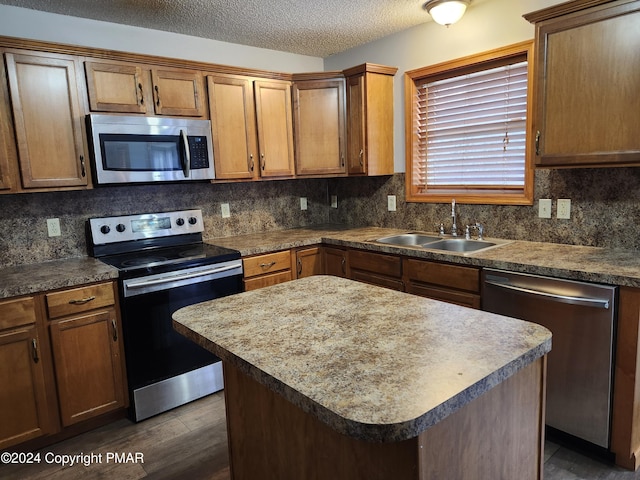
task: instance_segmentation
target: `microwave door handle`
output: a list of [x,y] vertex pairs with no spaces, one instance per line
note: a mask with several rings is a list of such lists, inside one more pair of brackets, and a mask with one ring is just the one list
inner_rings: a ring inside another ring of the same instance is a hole
[[185,130],[180,130],[180,135],[181,135],[184,153],[183,158],[183,173],[185,178],[189,178],[190,174],[190,152],[188,140],[187,135]]

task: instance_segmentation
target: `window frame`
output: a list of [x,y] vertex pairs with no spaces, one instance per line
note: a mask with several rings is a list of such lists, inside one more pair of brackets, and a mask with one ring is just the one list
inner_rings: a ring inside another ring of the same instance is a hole
[[[405,182],[407,202],[443,203],[450,202],[453,197],[460,203],[515,205],[532,205],[534,189],[533,146],[533,125],[534,109],[533,105],[534,61],[534,41],[530,40],[481,53],[405,72],[405,146],[406,168]],[[422,84],[426,81],[458,76],[511,62],[526,60],[528,77],[527,90],[526,144],[525,151],[524,186],[520,188],[500,188],[465,186],[457,186],[450,188],[437,187],[428,190],[413,184],[414,166],[417,147],[415,99],[417,94],[417,84]]]

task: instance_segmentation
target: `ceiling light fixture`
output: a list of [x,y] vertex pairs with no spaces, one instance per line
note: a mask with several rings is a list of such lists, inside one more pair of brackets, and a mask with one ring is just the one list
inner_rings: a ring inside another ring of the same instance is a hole
[[467,7],[470,3],[470,0],[430,0],[425,3],[423,8],[428,12],[436,23],[447,26],[455,23],[461,19],[465,12]]

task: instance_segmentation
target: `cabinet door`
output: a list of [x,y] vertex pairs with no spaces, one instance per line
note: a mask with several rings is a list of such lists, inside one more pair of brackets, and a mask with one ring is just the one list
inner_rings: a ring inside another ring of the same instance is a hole
[[81,112],[79,101],[78,84],[76,75],[77,65],[75,61],[69,57],[40,56],[28,54],[5,53],[6,59],[22,182],[24,188],[87,186]]
[[15,176],[17,164],[17,158],[15,146],[15,137],[13,127],[13,122],[11,117],[10,100],[6,75],[4,68],[0,68],[0,193],[12,193],[16,187]]
[[324,273],[322,258],[322,251],[320,247],[312,247],[298,250],[295,251],[295,260],[296,278],[302,278],[314,275],[318,275]]
[[205,115],[205,108],[203,94],[204,90],[203,79],[202,75],[198,72],[194,72],[175,70],[169,70],[151,69],[154,99],[154,109],[156,114],[163,115],[167,115],[201,117]]
[[50,322],[50,329],[62,424],[67,426],[124,406],[124,385],[120,349],[120,334],[115,309],[108,309],[89,314]]
[[343,79],[333,79],[331,80],[313,80],[296,82],[293,86],[295,143],[296,153],[296,174],[301,175],[318,175],[341,174],[346,173],[345,154],[345,141],[346,137],[345,126],[345,84]]
[[324,272],[328,275],[332,275],[347,278],[347,267],[346,250],[330,247],[324,247]]
[[543,22],[537,28],[538,76],[537,82],[538,130],[536,166],[620,165],[640,162],[640,96],[637,89],[640,84],[640,39],[637,26],[640,22],[640,2],[612,2],[613,7],[605,6],[585,10],[580,13]]
[[257,126],[260,162],[260,177],[271,177],[294,176],[294,161],[291,96],[291,86],[289,82],[281,82],[256,80],[254,84]]
[[359,75],[347,78],[347,127],[348,137],[347,150],[348,172],[350,175],[355,174],[366,174],[366,169],[365,163],[366,155],[366,134],[365,127],[366,123],[365,114],[365,79],[364,75]]
[[114,64],[91,62],[85,62],[85,71],[86,75],[90,110],[94,111],[128,113],[145,113],[147,109],[145,103],[145,87],[143,83],[143,71],[138,65]]
[[207,76],[210,114],[212,125],[214,159],[216,179],[250,179],[258,176],[255,117],[252,81],[248,78],[225,76]]
[[49,433],[50,416],[48,408],[42,361],[40,357],[40,342],[35,325],[30,325],[0,333],[0,402],[0,450]]

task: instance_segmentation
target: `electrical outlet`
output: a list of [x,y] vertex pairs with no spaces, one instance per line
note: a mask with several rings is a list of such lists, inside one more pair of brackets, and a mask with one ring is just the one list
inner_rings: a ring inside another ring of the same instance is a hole
[[222,203],[221,206],[221,212],[222,218],[229,218],[230,216],[230,207],[228,203]]
[[388,201],[388,211],[392,212],[396,211],[396,196],[394,195],[388,195],[387,199]]
[[539,202],[539,210],[538,214],[539,218],[551,218],[552,208],[552,203],[551,199],[540,199]]
[[331,195],[330,200],[330,206],[335,209],[338,208],[338,200],[337,195]]
[[557,199],[557,219],[570,219],[571,205],[571,199]]
[[60,222],[58,218],[54,218],[50,219],[47,219],[47,223],[48,235],[50,237],[54,237],[61,236],[61,233]]
[[300,209],[303,210],[307,210],[308,206],[307,198],[305,197],[300,197]]

